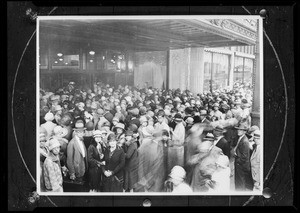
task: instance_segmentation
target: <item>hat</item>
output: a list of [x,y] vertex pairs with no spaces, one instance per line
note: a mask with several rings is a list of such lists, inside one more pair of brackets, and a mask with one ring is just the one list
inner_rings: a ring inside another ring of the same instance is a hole
[[260,136],[260,130],[255,130],[254,133],[254,138],[258,138],[259,140]]
[[148,122],[148,120],[145,116],[141,116],[139,120],[141,124],[144,122]]
[[131,130],[127,130],[125,134],[127,136],[132,136],[133,135],[133,131]]
[[102,133],[106,131],[96,130],[93,132],[93,137],[96,138],[94,137],[98,137],[102,136]]
[[138,129],[137,125],[133,123],[132,122],[128,128],[129,129],[133,131],[134,132],[136,132]]
[[186,175],[186,173],[184,169],[183,168],[183,167],[177,165],[173,167],[169,176],[173,179],[179,180],[181,181],[185,179]]
[[48,145],[49,151],[50,151],[57,147],[60,147],[60,145],[59,141],[55,138],[51,138],[49,141]]
[[46,114],[44,118],[46,121],[50,121],[54,120],[54,116],[53,113],[50,112],[46,113]]
[[127,110],[133,114],[133,115],[137,116],[139,114],[139,110],[136,108],[134,108],[130,110]]
[[182,117],[181,114],[177,113],[176,115],[175,113],[174,120],[178,122],[182,121]]
[[141,115],[145,115],[147,110],[148,109],[144,106],[141,106],[139,109],[140,116]]
[[78,104],[78,108],[84,108],[85,104],[83,102],[79,102]]
[[100,109],[97,109],[97,114],[99,115],[103,115],[104,113],[103,109],[102,108],[98,108]]
[[192,117],[189,117],[184,121],[188,124],[193,124],[194,120]]
[[250,127],[248,131],[249,134],[253,133],[254,131],[259,130],[259,127],[255,125],[254,125]]
[[87,130],[88,131],[92,131],[94,128],[94,123],[92,121],[88,121],[90,122],[87,122],[85,126]]
[[219,107],[219,103],[215,103],[214,102],[213,107]]
[[119,117],[115,116],[116,117],[113,117],[112,121],[116,121],[119,122]]
[[148,111],[147,114],[151,117],[155,116],[154,115],[154,112],[152,111]]
[[122,123],[117,123],[115,127],[117,128],[121,128],[121,129],[125,130],[125,125]]
[[103,123],[103,127],[106,127],[104,126],[109,127],[111,126],[111,123],[108,121],[106,121]]
[[109,142],[116,139],[116,137],[115,133],[111,132],[107,137],[108,142]]
[[205,110],[200,110],[200,115],[204,116],[207,115],[207,111]]
[[198,145],[198,148],[199,152],[208,152],[212,149],[213,145],[214,144],[210,141],[204,141]]
[[60,106],[62,105],[56,105],[54,111],[58,111],[64,109]]
[[207,141],[214,141],[215,138],[213,134],[211,133],[207,133],[204,139],[202,140]]
[[69,82],[69,85],[74,85],[75,83],[76,82],[71,82],[73,81]]
[[74,130],[76,131],[77,130],[85,130],[86,128],[85,129],[84,124],[82,120],[78,120],[75,124]]
[[40,141],[46,141],[47,139],[46,138],[46,134],[44,133],[40,133],[39,138],[40,136]]
[[234,128],[237,129],[247,131],[249,129],[247,125],[243,123],[242,123],[238,126]]
[[223,126],[219,125],[217,125],[214,129],[214,131],[222,132],[223,134],[224,130]]
[[229,160],[227,156],[225,155],[220,155],[217,159],[216,164],[220,166],[220,167],[227,168],[229,165]]
[[54,127],[53,131],[54,135],[56,135],[62,137],[66,136],[68,134],[68,130],[67,129],[60,126],[55,126],[57,127]]
[[181,103],[182,102],[180,98],[178,97],[177,97],[173,100],[176,102],[180,102]]

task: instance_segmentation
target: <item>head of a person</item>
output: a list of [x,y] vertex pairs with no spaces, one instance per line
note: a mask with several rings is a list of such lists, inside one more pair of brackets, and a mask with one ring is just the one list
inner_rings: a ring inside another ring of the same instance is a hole
[[241,124],[237,127],[236,126],[237,131],[237,135],[240,136],[241,136],[245,134],[246,134],[247,130],[248,132],[248,127],[244,124],[243,123]]
[[75,135],[81,139],[82,139],[85,133],[85,129],[86,129],[84,126],[84,124],[82,120],[78,120],[75,124],[74,133]]
[[163,141],[167,141],[169,138],[169,132],[168,131],[164,129],[163,131],[162,129],[162,139]]
[[224,132],[224,127],[220,125],[218,125],[214,128],[213,133],[213,135],[216,137],[222,136]]
[[96,142],[99,143],[102,141],[102,131],[100,130],[95,130],[93,133],[93,137]]
[[131,141],[133,137],[133,131],[131,130],[127,130],[125,134],[126,141]]
[[107,138],[108,143],[111,149],[112,147],[112,149],[116,148],[117,142],[116,137],[114,133],[110,133]]
[[165,113],[164,110],[159,110],[157,114],[157,119],[159,123],[162,123],[164,120]]
[[118,134],[122,134],[125,130],[125,125],[122,123],[118,123],[115,125],[116,129],[116,133]]
[[60,145],[59,141],[55,138],[50,138],[49,141],[49,150],[53,155],[57,156],[59,154],[60,150]]
[[173,167],[170,174],[169,175],[169,176],[171,179],[174,185],[176,186],[183,182],[186,176],[186,172],[183,168],[183,167],[177,165]]
[[205,110],[200,110],[200,118],[202,121],[205,117],[206,119],[207,113],[207,111]]
[[255,130],[253,135],[253,139],[255,143],[255,144],[259,144],[260,142],[260,130]]

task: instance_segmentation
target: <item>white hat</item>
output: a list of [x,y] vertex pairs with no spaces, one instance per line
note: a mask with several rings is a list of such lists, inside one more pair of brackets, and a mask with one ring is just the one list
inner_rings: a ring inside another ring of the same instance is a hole
[[50,121],[54,120],[54,116],[53,113],[50,112],[46,113],[46,114],[44,118],[46,121]]
[[68,130],[67,129],[60,126],[55,126],[57,127],[54,127],[53,131],[54,135],[59,135],[57,136],[63,137],[67,135],[68,134]]
[[184,169],[180,166],[177,165],[173,167],[169,176],[173,179],[180,180],[184,180],[185,176],[186,178],[186,173]]
[[49,151],[50,151],[55,148],[58,147],[60,147],[60,145],[59,141],[55,138],[51,138],[49,141],[49,145],[48,148],[49,146]]
[[221,167],[226,168],[229,166],[229,160],[227,156],[225,155],[220,155],[217,160],[216,163],[218,165]]
[[102,136],[103,131],[99,130],[95,130],[93,133],[93,137]]
[[254,134],[254,138],[260,138],[260,130],[255,130],[253,134]]

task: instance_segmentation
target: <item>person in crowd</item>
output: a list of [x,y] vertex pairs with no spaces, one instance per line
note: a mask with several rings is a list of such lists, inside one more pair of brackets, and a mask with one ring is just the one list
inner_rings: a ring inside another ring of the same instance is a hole
[[249,141],[246,135],[245,135],[248,129],[248,128],[245,124],[241,124],[236,127],[237,131],[238,139],[236,144],[232,151],[235,158],[234,166],[235,170],[234,172],[235,174],[235,189],[238,191],[243,191],[252,190],[253,188],[253,181],[251,176],[250,161],[250,150]]
[[47,114],[46,113],[44,118],[46,122],[42,124],[41,123],[41,127],[45,129],[47,132],[46,140],[48,140],[53,134],[53,130],[57,124],[53,123],[54,117],[53,113],[49,112]]
[[168,165],[169,167],[167,172],[168,174],[175,165],[184,166],[184,149],[185,131],[185,127],[184,127],[181,115],[178,113],[177,113],[174,118],[175,123],[176,121],[176,126],[173,132],[172,128],[171,131],[171,140],[169,145],[168,158]]
[[126,139],[125,144],[125,158],[124,177],[124,188],[125,192],[133,192],[134,188],[133,188],[136,183],[137,183],[138,179],[138,159],[137,142],[136,138],[133,137],[133,131],[129,130],[127,130],[125,134]]
[[255,191],[259,191],[261,190],[261,186],[260,169],[260,157],[261,153],[260,134],[260,130],[255,130],[253,136],[255,144],[254,146],[253,144],[253,151],[250,159],[251,167],[251,171],[254,184],[253,185],[253,190]]
[[49,141],[49,153],[43,164],[43,173],[44,181],[47,193],[48,192],[63,192],[63,182],[62,169],[60,164],[59,155],[60,149],[60,145],[59,141],[55,138],[50,138]]
[[170,131],[170,129],[168,125],[165,120],[165,112],[163,110],[159,110],[157,113],[157,121],[159,122],[155,123],[154,127],[155,131],[156,132],[160,132],[164,129],[168,131]]
[[84,133],[83,140],[83,141],[85,145],[86,149],[88,149],[90,145],[92,140],[93,140],[93,137],[94,125],[92,121],[88,121],[85,125],[85,129],[86,128]]
[[123,192],[124,188],[123,186],[124,182],[124,174],[125,158],[125,154],[122,148],[118,146],[117,147],[117,142],[116,137],[114,133],[110,133],[108,136],[107,140],[108,140],[109,147],[104,153],[104,158],[105,164],[103,168],[102,166],[102,171],[104,175],[103,184],[103,191],[106,192]]
[[214,145],[222,149],[223,154],[230,158],[230,145],[224,137],[223,132],[224,134],[224,130],[223,126],[219,125],[215,127],[213,131],[214,139]]
[[221,149],[215,146],[214,146],[212,142],[207,140],[205,140],[197,147],[199,152],[190,160],[196,162],[196,165],[194,169],[191,184],[191,186],[194,192],[207,192],[212,186],[212,181],[211,179],[212,175],[216,170],[216,164],[215,164],[219,156],[223,154]]
[[116,129],[115,136],[116,134],[117,145],[125,150],[125,125],[123,123],[120,123],[116,124],[115,129]]
[[216,163],[216,169],[212,174],[211,176],[212,186],[209,190],[210,191],[220,193],[229,193],[230,191],[230,175],[229,158],[225,155],[220,155],[217,160]]
[[104,156],[102,147],[101,146],[102,135],[100,130],[95,130],[93,133],[93,139],[90,144],[88,148],[87,155],[88,153],[88,164],[89,164],[88,168],[89,176],[89,180],[90,192],[99,192],[101,189],[102,175],[102,171],[101,167],[105,164],[103,160]]
[[52,137],[57,139],[60,143],[60,150],[59,157],[61,166],[66,166],[67,147],[69,141],[63,137],[67,135],[68,131],[67,129],[60,126],[56,126],[53,131],[53,135]]
[[186,194],[191,193],[193,192],[191,188],[185,181],[186,173],[182,166],[178,166],[177,165],[173,167],[169,175],[169,177],[164,184],[165,190],[167,192],[177,193],[182,194]]
[[67,166],[69,170],[70,180],[73,180],[81,182],[85,180],[85,175],[88,170],[88,160],[87,151],[83,141],[84,132],[86,128],[84,126],[83,121],[79,120],[75,123],[74,134],[74,136],[70,142],[68,143],[67,150]]

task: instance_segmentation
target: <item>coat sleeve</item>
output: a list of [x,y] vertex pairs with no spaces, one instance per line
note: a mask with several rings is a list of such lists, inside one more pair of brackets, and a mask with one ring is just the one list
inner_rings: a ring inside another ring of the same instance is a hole
[[241,141],[239,145],[240,157],[236,160],[238,160],[238,163],[242,164],[240,165],[247,164],[250,160],[250,150],[248,142],[243,140],[244,141]]
[[88,149],[88,162],[90,165],[90,167],[96,167],[98,162],[95,158],[94,160],[94,154],[96,154],[95,151],[96,151],[92,145],[90,145]]
[[75,174],[75,169],[73,160],[74,154],[74,142],[70,142],[67,147],[67,166],[69,170],[70,175]]
[[223,144],[223,149],[224,155],[226,155],[229,159],[230,157],[230,145],[226,139],[224,138],[223,137],[224,146]]
[[133,144],[131,144],[128,149],[126,153],[125,154],[125,158],[127,159],[131,158],[131,157],[135,151],[136,149],[135,145]]
[[116,167],[112,172],[113,175],[119,172],[125,165],[125,154],[123,150],[121,150],[118,161],[119,161],[118,165]]

